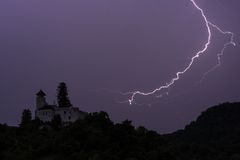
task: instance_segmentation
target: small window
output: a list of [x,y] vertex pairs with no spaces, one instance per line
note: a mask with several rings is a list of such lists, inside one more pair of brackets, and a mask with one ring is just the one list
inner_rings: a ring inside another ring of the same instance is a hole
[[71,120],[71,116],[69,116],[68,119]]
[[66,114],[66,111],[64,111],[64,114]]

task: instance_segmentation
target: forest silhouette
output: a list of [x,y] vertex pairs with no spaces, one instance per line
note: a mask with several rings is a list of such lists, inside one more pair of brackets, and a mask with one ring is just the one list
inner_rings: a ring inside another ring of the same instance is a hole
[[120,123],[115,123],[110,119],[108,114],[104,111],[93,113],[89,113],[85,118],[65,126],[61,125],[61,118],[55,116],[51,122],[44,123],[37,119],[32,120],[31,111],[26,109],[22,112],[21,124],[17,127],[12,127],[5,124],[0,124],[0,159],[3,160],[240,160],[240,103],[225,103],[210,108],[205,111],[194,121],[185,127],[185,129],[177,131],[171,134],[162,135],[154,131],[149,130],[141,126],[137,127],[133,126],[130,120],[126,120]]

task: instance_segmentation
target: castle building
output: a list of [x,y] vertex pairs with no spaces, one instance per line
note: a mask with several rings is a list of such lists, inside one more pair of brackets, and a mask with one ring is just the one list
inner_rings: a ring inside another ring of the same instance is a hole
[[66,123],[73,122],[79,119],[83,119],[87,114],[88,113],[79,110],[79,108],[75,107],[66,107],[62,106],[60,107],[54,104],[53,105],[49,105],[46,101],[45,97],[46,95],[41,89],[36,95],[36,103],[35,118],[37,118],[44,122],[49,122],[53,119],[55,115],[60,115],[61,118],[63,123]]

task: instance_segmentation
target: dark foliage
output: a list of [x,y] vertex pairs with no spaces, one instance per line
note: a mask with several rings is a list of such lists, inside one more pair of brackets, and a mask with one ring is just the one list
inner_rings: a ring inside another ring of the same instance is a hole
[[62,121],[61,116],[57,114],[58,115],[55,115],[50,123],[50,126],[53,128],[51,129],[58,130],[60,129],[62,125]]
[[[195,122],[193,122],[183,130],[167,135],[160,135],[154,131],[150,131],[143,127],[135,128],[131,123],[131,121],[127,120],[121,123],[114,124],[110,119],[106,112],[92,113],[88,115],[85,119],[76,121],[76,122],[64,127],[59,127],[60,120],[56,117],[54,121],[49,124],[52,128],[51,130],[38,120],[31,121],[25,128],[11,127],[4,125],[0,125],[0,159],[3,160],[64,160],[240,160],[240,103],[226,103],[209,109],[201,114]],[[54,123],[57,127],[54,130]]]
[[186,126],[184,130],[177,132],[172,135],[174,144],[181,150],[182,154],[182,159],[189,159],[189,157],[197,159],[204,159],[225,160],[240,159],[240,103],[225,103],[208,109],[199,116],[195,122],[193,122]]
[[22,113],[21,121],[20,126],[24,126],[30,123],[32,119],[32,115],[30,110],[28,109],[24,109]]
[[61,82],[58,87],[57,91],[57,95],[58,103],[59,107],[71,107],[72,105],[70,101],[68,96],[68,92],[66,84],[63,82]]

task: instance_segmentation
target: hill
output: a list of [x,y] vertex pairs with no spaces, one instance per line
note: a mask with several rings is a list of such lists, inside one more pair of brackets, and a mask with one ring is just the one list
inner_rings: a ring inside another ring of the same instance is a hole
[[212,107],[203,112],[197,119],[185,127],[185,129],[174,133],[169,136],[171,140],[177,148],[177,150],[181,150],[181,159],[199,159],[230,160],[240,160],[240,103],[225,103],[217,106]]
[[188,125],[184,129],[168,135],[161,135],[154,131],[150,131],[143,127],[136,128],[132,126],[131,121],[127,120],[121,123],[114,124],[110,119],[106,112],[92,113],[88,115],[85,119],[76,121],[76,122],[64,127],[57,127],[54,122],[48,124],[47,126],[36,120],[30,122],[19,127],[10,127],[6,125],[0,125],[0,160],[55,160],[143,160],[231,160],[240,160],[240,103],[225,103],[220,105],[212,107],[203,112],[196,120]]

